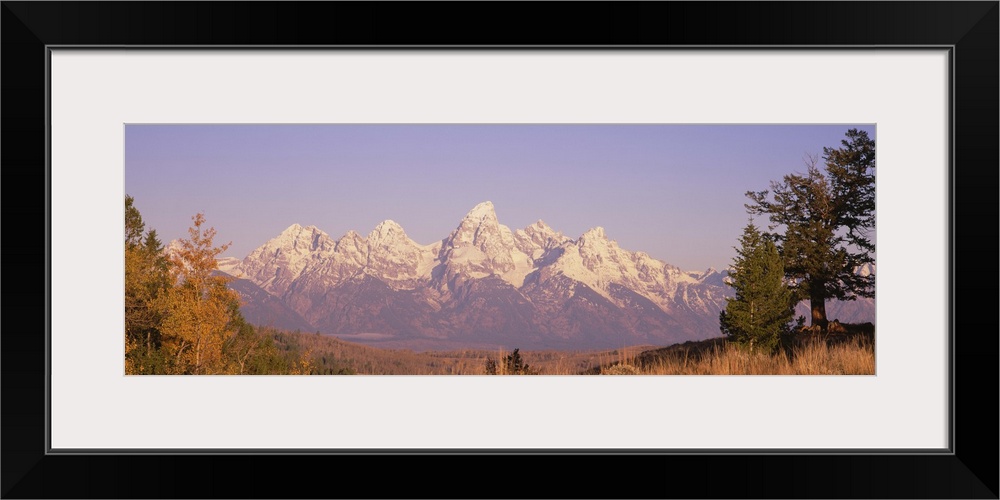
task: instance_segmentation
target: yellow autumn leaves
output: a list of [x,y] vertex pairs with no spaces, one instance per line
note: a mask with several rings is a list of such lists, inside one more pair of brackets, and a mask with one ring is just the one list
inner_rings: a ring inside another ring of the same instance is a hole
[[233,323],[234,308],[238,308],[239,299],[235,292],[226,287],[227,278],[210,274],[216,267],[215,257],[227,249],[228,245],[213,248],[214,228],[204,229],[204,215],[200,213],[193,217],[193,226],[189,229],[190,239],[180,240],[180,247],[170,254],[170,273],[174,286],[168,287],[163,297],[164,320],[161,329],[163,347],[183,373],[201,374],[208,373],[218,373],[224,369],[223,347],[227,339],[236,333]]
[[215,228],[205,228],[204,213],[193,216],[188,238],[180,240],[166,253],[153,230],[144,233],[144,225],[131,197],[126,197],[125,258],[125,368],[126,374],[275,374],[308,373],[308,363],[301,360],[287,360],[277,352],[272,338],[247,323],[240,312],[240,296],[226,285],[232,278],[216,273],[216,257],[227,249],[229,245],[214,246]]

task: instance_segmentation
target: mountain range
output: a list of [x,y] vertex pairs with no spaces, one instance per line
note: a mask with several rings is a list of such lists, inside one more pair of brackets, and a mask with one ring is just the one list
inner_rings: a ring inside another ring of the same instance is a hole
[[[385,347],[424,349],[480,348],[571,349],[609,348],[640,344],[664,345],[719,336],[718,315],[733,290],[725,284],[727,273],[713,268],[697,272],[684,271],[640,251],[624,250],[598,226],[573,239],[556,231],[540,220],[522,229],[512,230],[498,221],[492,202],[476,205],[445,238],[428,245],[417,244],[396,221],[385,220],[365,236],[351,230],[336,240],[315,226],[292,225],[243,259],[225,258],[218,261],[220,271],[236,278],[230,285],[243,297],[243,315],[252,323],[328,334]],[[829,316],[847,322],[874,321],[874,300],[828,303]],[[798,315],[808,311],[801,305]]]

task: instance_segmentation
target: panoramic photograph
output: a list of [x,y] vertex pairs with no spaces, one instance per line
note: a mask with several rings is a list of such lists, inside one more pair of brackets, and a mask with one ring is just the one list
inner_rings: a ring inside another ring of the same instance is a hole
[[876,140],[874,124],[796,125],[527,124],[127,124],[124,129],[124,371],[125,375],[875,375]]

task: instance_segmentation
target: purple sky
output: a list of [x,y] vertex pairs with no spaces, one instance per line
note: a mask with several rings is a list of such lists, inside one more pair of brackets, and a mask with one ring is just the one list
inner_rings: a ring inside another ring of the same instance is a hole
[[838,147],[848,128],[862,128],[875,138],[874,125],[192,125],[126,125],[125,130],[125,193],[133,196],[147,227],[156,229],[164,243],[185,236],[193,214],[204,211],[207,223],[218,231],[216,244],[233,241],[225,255],[241,258],[294,223],[317,226],[337,240],[350,228],[366,236],[382,219],[396,220],[417,243],[426,244],[446,237],[474,205],[492,200],[500,222],[514,230],[541,219],[573,239],[591,227],[600,226],[626,250],[640,250],[688,271],[730,265],[737,240],[748,218],[744,208],[746,190],[763,190],[787,173],[804,171],[804,154],[821,154],[823,147]]

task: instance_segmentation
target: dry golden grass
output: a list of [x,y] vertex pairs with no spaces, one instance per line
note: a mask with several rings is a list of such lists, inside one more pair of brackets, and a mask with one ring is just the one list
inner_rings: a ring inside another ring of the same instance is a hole
[[[642,346],[596,351],[520,351],[521,357],[533,372],[543,375],[577,375],[581,374],[648,375],[871,375],[875,373],[874,344],[870,337],[858,336],[833,342],[821,337],[803,336],[789,354],[782,352],[775,355],[749,352],[719,339],[658,349]],[[503,350],[461,350],[416,352],[404,349],[383,349],[345,341],[334,337],[303,333],[275,332],[276,345],[288,355],[299,358],[307,354],[311,374],[406,375],[485,375],[487,358],[496,360],[499,371],[503,371],[502,358],[511,352]]]
[[731,344],[714,347],[702,355],[694,358],[666,357],[640,367],[641,374],[650,375],[873,375],[875,371],[874,347],[870,340],[860,337],[852,341],[830,345],[822,339],[809,340],[791,349],[791,353],[780,352],[774,355],[758,352],[751,352]]

